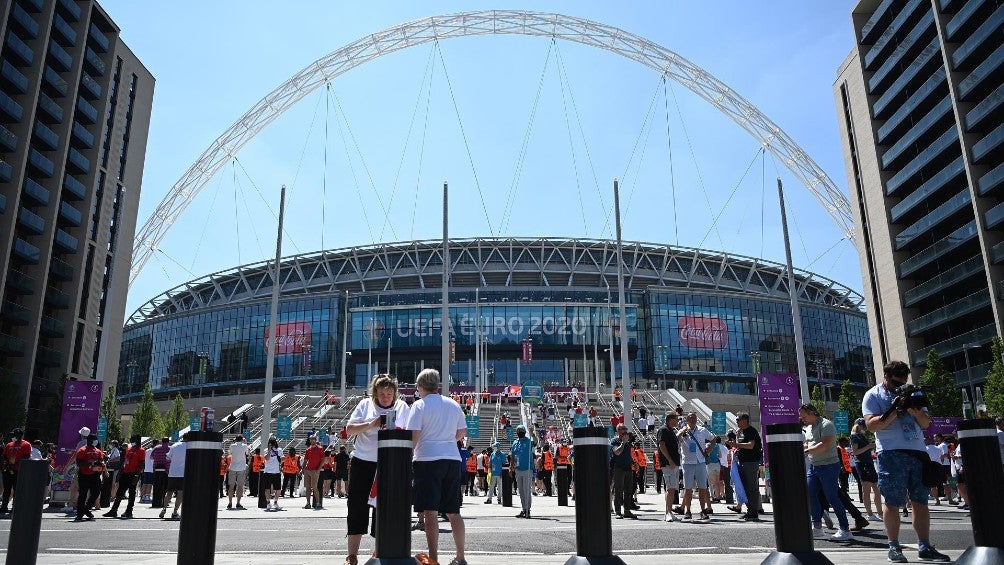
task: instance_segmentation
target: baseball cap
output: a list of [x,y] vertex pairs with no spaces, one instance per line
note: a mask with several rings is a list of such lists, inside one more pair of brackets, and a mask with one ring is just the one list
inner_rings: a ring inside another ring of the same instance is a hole
[[521,424],[516,427],[517,432],[518,430],[522,430],[526,431],[526,427],[522,424]]

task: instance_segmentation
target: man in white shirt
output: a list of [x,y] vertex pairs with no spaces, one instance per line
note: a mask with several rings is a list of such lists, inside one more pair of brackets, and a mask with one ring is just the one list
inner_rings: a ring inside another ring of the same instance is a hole
[[416,512],[424,513],[424,522],[430,560],[438,563],[438,543],[439,531],[437,512],[445,513],[450,522],[457,553],[454,563],[464,563],[465,527],[463,519],[459,513],[461,501],[461,469],[462,463],[457,443],[466,436],[466,423],[463,411],[458,403],[439,394],[440,373],[433,369],[426,369],[420,372],[416,380],[417,393],[421,398],[412,405],[407,428],[413,432],[414,454],[414,504]]
[[236,435],[229,449],[231,457],[231,461],[229,469],[227,473],[228,501],[227,509],[231,510],[235,491],[237,499],[236,509],[241,510],[245,508],[241,505],[241,501],[244,491],[244,485],[247,472],[247,446],[243,435]]
[[677,435],[682,455],[682,464],[685,489],[682,504],[684,511],[684,520],[692,519],[691,505],[693,490],[697,486],[701,511],[698,520],[707,521],[711,520],[705,510],[710,506],[707,466],[708,454],[716,444],[711,443],[714,438],[713,434],[705,428],[697,425],[697,413],[691,412],[686,415],[686,425]]
[[184,486],[184,482],[187,447],[187,432],[178,443],[172,445],[166,457],[170,463],[168,474],[167,489],[165,493],[163,504],[159,517],[164,519],[167,508],[173,494],[175,494],[175,504],[171,519],[176,520],[180,519],[180,510],[182,502],[182,495]]

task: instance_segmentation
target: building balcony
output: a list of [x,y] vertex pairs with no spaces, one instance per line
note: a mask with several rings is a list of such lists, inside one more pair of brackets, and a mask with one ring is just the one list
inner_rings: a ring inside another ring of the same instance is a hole
[[54,242],[57,246],[69,252],[74,253],[78,250],[78,240],[67,232],[57,227]]
[[85,59],[94,75],[103,77],[106,72],[106,64],[101,58],[90,46],[85,49]]
[[4,300],[0,309],[0,314],[2,314],[5,322],[17,325],[27,325],[30,320],[30,311],[26,307],[9,300]]
[[73,266],[57,257],[53,257],[51,262],[49,264],[49,276],[55,279],[63,281],[69,281],[73,280]]
[[993,86],[994,80],[987,80],[1000,75],[1002,66],[1004,68],[1004,42],[1001,45],[961,81],[959,82],[958,93],[959,100],[965,101],[972,95],[979,95]]
[[54,36],[58,39],[62,39],[65,46],[69,47],[76,43],[77,33],[67,21],[58,13],[55,13],[53,20],[53,27],[58,33]]
[[0,90],[0,115],[5,116],[10,119],[4,121],[20,121],[23,114],[23,108],[12,98],[4,92]]
[[0,333],[0,352],[12,356],[23,356],[25,348],[24,340],[10,335]]
[[62,322],[54,318],[47,316],[43,316],[40,325],[40,333],[45,336],[58,338],[66,336],[66,325]]
[[55,287],[50,286],[46,288],[45,299],[45,304],[53,308],[64,310],[69,308],[70,304],[70,298],[68,294],[55,288]]
[[23,94],[27,91],[28,85],[27,77],[13,65],[4,59],[0,65],[0,76],[5,84],[14,88],[17,94]]
[[63,353],[57,349],[44,346],[38,346],[36,356],[36,361],[44,366],[53,367],[61,366]]
[[950,183],[959,180],[964,187],[965,177],[964,159],[960,156],[940,171],[929,178],[919,187],[906,196],[889,211],[892,222],[898,222],[908,213],[918,205]]
[[16,63],[25,66],[30,66],[34,58],[34,52],[13,30],[9,30],[7,36],[7,46],[10,53],[16,57]]
[[87,128],[78,122],[74,122],[72,130],[72,135],[75,141],[79,141],[84,148],[93,148],[94,135],[86,129]]
[[81,225],[82,219],[82,213],[67,202],[60,202],[59,215],[61,222],[69,225],[73,227],[77,227]]
[[27,7],[32,13],[41,13],[43,6],[43,0],[24,0],[23,5]]
[[988,156],[996,152],[1004,141],[1004,124],[1001,124],[973,145],[972,150],[973,163],[979,164]]
[[2,125],[0,125],[0,148],[8,152],[13,152],[16,150],[18,143],[18,139],[15,134]]
[[895,249],[898,251],[906,248],[919,237],[929,233],[937,226],[961,212],[965,213],[967,217],[972,217],[971,199],[969,187],[965,188],[900,232],[894,237]]
[[916,337],[926,331],[990,305],[990,295],[988,289],[984,289],[962,298],[917,318],[907,323],[908,336]]
[[985,45],[995,40],[999,46],[1000,29],[1004,26],[1004,5],[1000,5],[958,48],[952,55],[952,63],[955,70],[968,71],[970,66],[974,66],[979,54],[986,51]]
[[82,92],[89,100],[95,100],[101,97],[102,90],[100,85],[91,77],[85,73],[82,73],[81,78],[81,85],[83,88]]
[[57,5],[63,12],[67,16],[69,20],[74,22],[79,21],[81,14],[81,9],[77,3],[73,0],[58,0]]
[[60,46],[55,40],[50,40],[49,49],[50,60],[56,63],[53,67],[60,71],[69,71],[73,63],[72,58],[67,51]]
[[[39,118],[48,123],[57,124],[62,122],[63,118],[63,111],[61,107],[47,95],[44,93],[39,93],[38,104],[38,108],[43,111],[39,116]],[[48,116],[48,120],[43,119]]]
[[15,3],[11,12],[11,20],[29,37],[33,39],[37,37],[40,29],[38,22],[19,5]]
[[54,173],[55,167],[51,160],[50,160],[35,149],[31,149],[29,153],[29,163],[33,169],[43,176],[43,178],[51,178]]
[[991,323],[927,347],[914,351],[911,358],[912,365],[919,366],[926,366],[927,356],[928,352],[933,349],[937,351],[940,357],[944,357],[962,352],[965,346],[976,343],[982,343],[990,341],[997,333],[995,325]]
[[44,83],[50,87],[55,93],[62,97],[67,95],[68,85],[66,81],[53,69],[47,65],[43,74]]
[[63,186],[65,190],[65,194],[72,200],[84,200],[87,192],[85,185],[69,174],[65,174],[64,179]]
[[74,173],[81,174],[85,174],[89,171],[90,161],[81,153],[74,148],[70,148],[68,154],[67,162],[75,169]]
[[1,158],[0,159],[0,182],[8,182],[12,179],[13,167],[8,163]]
[[31,234],[39,235],[45,231],[45,220],[33,212],[23,207],[20,207],[18,215],[18,225],[22,227]]
[[92,23],[89,28],[89,38],[91,41],[92,45],[102,53],[107,52],[110,46],[109,40],[106,36],[96,25]]
[[48,205],[50,198],[50,194],[48,190],[32,179],[26,177],[24,185],[23,193],[30,198],[30,199],[43,206]]
[[1002,163],[981,177],[977,182],[979,194],[982,195],[986,195],[990,193],[1004,182],[1004,163]]
[[14,254],[24,261],[33,264],[37,264],[40,259],[40,251],[37,247],[18,237],[14,241],[12,249]]
[[8,289],[16,294],[25,295],[30,295],[34,293],[37,283],[35,279],[24,273],[16,269],[12,269],[7,272],[6,285]]
[[966,243],[976,238],[977,232],[976,222],[974,220],[967,223],[935,243],[907,259],[900,264],[900,277],[905,278],[935,260],[960,247]]
[[45,149],[51,151],[57,149],[59,145],[59,137],[53,130],[46,126],[43,122],[36,120],[34,130],[34,137],[41,142]]
[[76,106],[77,110],[77,117],[80,121],[89,125],[94,124],[97,120],[98,114],[97,109],[82,97],[78,97]]

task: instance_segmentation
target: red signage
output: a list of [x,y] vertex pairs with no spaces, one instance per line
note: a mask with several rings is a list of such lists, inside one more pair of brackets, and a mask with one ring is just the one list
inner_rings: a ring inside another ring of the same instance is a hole
[[689,347],[704,349],[724,349],[728,343],[728,331],[726,323],[717,317],[707,316],[682,316],[679,321],[679,336],[681,343]]
[[[276,334],[278,338],[276,348],[277,355],[302,353],[304,346],[311,344],[311,327],[309,323],[305,322],[278,323],[276,329]],[[271,344],[270,333],[270,327],[266,326],[264,334],[265,340],[265,346],[264,346],[266,353]]]
[[533,341],[528,339],[523,341],[522,356],[522,361],[526,364],[532,363],[533,357]]

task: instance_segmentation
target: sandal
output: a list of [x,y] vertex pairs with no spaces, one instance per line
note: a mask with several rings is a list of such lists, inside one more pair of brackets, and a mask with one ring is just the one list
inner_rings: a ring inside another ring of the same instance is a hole
[[358,565],[358,560],[357,556],[353,555],[348,555],[345,560],[344,565]]

